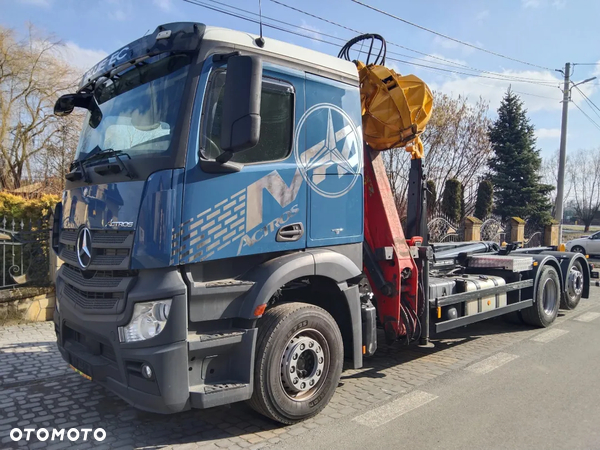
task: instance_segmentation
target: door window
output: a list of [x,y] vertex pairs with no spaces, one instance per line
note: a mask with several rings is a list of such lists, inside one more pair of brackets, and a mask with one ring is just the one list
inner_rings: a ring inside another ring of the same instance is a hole
[[[241,152],[235,153],[231,160],[243,164],[267,162],[280,160],[286,158],[291,153],[294,118],[294,93],[293,86],[282,81],[269,78],[263,78],[261,98],[261,120],[260,139],[256,146]],[[204,108],[204,117],[201,138],[201,156],[207,159],[214,160],[223,152],[220,146],[221,122],[225,80],[225,70],[218,70],[213,74],[209,83],[207,99]]]

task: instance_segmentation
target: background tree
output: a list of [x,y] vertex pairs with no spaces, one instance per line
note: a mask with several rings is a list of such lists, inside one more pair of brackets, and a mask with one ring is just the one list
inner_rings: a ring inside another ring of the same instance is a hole
[[498,117],[489,130],[489,135],[494,155],[488,160],[491,173],[490,180],[494,184],[495,212],[503,218],[517,216],[526,219],[530,218],[540,223],[546,222],[551,218],[550,213],[551,208],[548,195],[554,188],[550,185],[542,184],[540,174],[541,160],[539,150],[535,148],[536,142],[534,134],[534,127],[530,123],[520,98],[515,94],[509,88],[502,101],[498,111]]
[[493,203],[493,184],[488,180],[484,180],[479,183],[477,191],[477,195],[474,215],[478,218],[482,220],[488,217],[492,211]]
[[431,217],[434,213],[436,208],[437,200],[437,191],[435,183],[433,180],[427,180],[427,206],[428,216]]
[[457,223],[461,217],[461,208],[462,186],[459,180],[453,178],[446,181],[443,194],[442,207],[442,211],[448,218],[450,220]]
[[[487,132],[490,122],[487,116],[488,110],[487,103],[480,99],[475,105],[470,104],[465,97],[452,98],[436,91],[432,116],[422,137],[425,148],[425,167],[428,178],[441,190],[449,178],[457,178],[465,187],[465,193],[475,192],[474,188],[478,179],[484,173],[491,150]],[[404,149],[393,149],[382,153],[385,165],[400,216],[403,217],[406,213],[408,179],[410,166],[410,157]],[[467,207],[475,201],[468,194],[465,200]],[[435,205],[430,210],[436,210]]]
[[439,188],[445,186],[446,181],[454,177],[464,186],[466,208],[467,212],[475,200],[475,188],[479,179],[485,172],[487,168],[487,162],[491,154],[491,147],[487,132],[491,122],[488,117],[488,104],[481,99],[474,104],[470,103],[466,97],[453,98],[445,94],[434,92],[435,100],[433,114],[422,136],[425,149],[425,162],[428,179],[432,179]]
[[592,150],[579,150],[571,160],[573,163],[567,166],[567,178],[569,179],[572,193],[572,204],[577,218],[582,221],[585,227],[585,232],[589,231],[592,221],[600,209],[600,147]]
[[386,171],[399,215],[402,217],[406,217],[407,200],[408,180],[410,165],[410,155],[402,148],[386,150],[381,153]]
[[17,188],[21,186],[24,179],[30,179],[38,175],[46,177],[52,174],[44,164],[47,159],[44,155],[50,148],[68,150],[72,152],[72,148],[66,149],[65,145],[72,145],[72,140],[61,144],[59,133],[66,125],[77,134],[80,126],[74,117],[61,120],[53,114],[53,105],[60,95],[74,88],[79,75],[73,68],[66,63],[60,52],[61,44],[58,40],[42,35],[30,26],[28,35],[20,41],[13,30],[0,27],[0,153],[2,160],[0,179],[2,186],[10,188]]
[[462,220],[467,214],[467,206],[465,200],[465,189],[463,184],[461,182],[460,189],[460,220]]

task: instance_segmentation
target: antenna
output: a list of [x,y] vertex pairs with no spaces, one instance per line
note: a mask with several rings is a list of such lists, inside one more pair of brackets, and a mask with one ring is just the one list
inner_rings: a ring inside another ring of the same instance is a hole
[[256,42],[257,46],[261,48],[264,47],[265,43],[263,36],[262,15],[261,0],[258,0],[259,8],[259,19],[260,33],[260,37],[255,39],[255,44]]

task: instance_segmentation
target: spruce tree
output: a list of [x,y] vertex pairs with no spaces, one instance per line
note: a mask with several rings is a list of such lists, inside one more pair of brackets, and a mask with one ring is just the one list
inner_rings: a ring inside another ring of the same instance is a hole
[[492,145],[493,155],[490,159],[489,166],[491,173],[490,180],[494,187],[494,194],[495,200],[494,211],[504,219],[515,216],[543,223],[549,221],[551,207],[548,196],[553,187],[540,182],[541,178],[539,171],[541,164],[541,158],[537,149],[533,125],[531,125],[522,102],[518,96],[509,88],[502,101],[498,111],[498,119],[489,127],[489,138]]
[[477,193],[475,208],[475,217],[483,220],[488,217],[492,210],[493,202],[493,184],[488,180],[484,180],[479,183]]
[[445,184],[442,201],[442,211],[452,222],[457,222],[461,219],[462,186],[459,180],[453,178],[447,180]]

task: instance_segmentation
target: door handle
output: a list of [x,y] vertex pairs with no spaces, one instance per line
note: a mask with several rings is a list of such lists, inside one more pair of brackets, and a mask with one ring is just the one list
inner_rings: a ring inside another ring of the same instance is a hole
[[291,224],[281,227],[278,231],[276,237],[276,242],[290,242],[299,240],[302,236],[304,232],[302,223],[295,223]]

